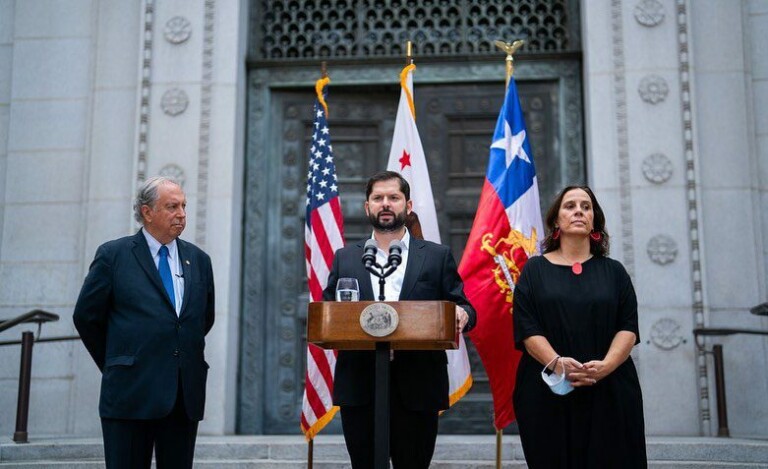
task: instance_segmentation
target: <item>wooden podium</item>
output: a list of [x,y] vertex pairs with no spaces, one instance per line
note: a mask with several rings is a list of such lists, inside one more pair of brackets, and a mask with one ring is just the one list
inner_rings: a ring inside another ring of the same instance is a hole
[[[307,330],[307,341],[325,349],[348,350],[375,350],[376,375],[375,382],[375,443],[374,455],[375,469],[387,469],[389,465],[389,394],[390,350],[442,350],[458,348],[459,339],[456,327],[455,304],[447,301],[408,301],[386,302],[360,301],[356,302],[313,302],[308,305]],[[382,303],[392,307],[397,312],[397,326],[390,334],[379,337],[370,334],[363,329],[361,316]]]

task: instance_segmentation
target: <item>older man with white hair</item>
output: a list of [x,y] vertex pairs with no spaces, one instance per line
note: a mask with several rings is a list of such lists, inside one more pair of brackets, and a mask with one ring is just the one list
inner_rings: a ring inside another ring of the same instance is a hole
[[214,323],[214,285],[210,257],[198,247],[179,238],[186,225],[186,199],[182,188],[170,178],[154,177],[144,182],[139,189],[134,206],[136,218],[143,226],[136,234],[107,242],[99,247],[83,285],[74,312],[74,322],[86,347],[102,374],[99,410],[101,418],[107,468],[150,468],[154,449],[158,469],[192,467],[198,423],[203,417],[208,366],[204,359],[205,336]]

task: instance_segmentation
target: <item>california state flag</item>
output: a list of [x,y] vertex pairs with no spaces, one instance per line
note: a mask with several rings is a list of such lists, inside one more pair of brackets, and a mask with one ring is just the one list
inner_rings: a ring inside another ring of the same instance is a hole
[[[424,240],[441,243],[434,202],[426,159],[416,125],[413,93],[412,72],[416,67],[412,64],[405,66],[400,75],[401,93],[387,169],[401,174],[409,182],[413,209],[418,218]],[[446,351],[448,360],[450,406],[466,395],[472,384],[472,377],[464,337],[460,335],[460,349]]]

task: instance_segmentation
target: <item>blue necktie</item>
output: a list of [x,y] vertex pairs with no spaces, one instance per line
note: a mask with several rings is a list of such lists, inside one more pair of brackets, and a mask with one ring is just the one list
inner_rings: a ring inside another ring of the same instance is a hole
[[169,252],[167,247],[164,244],[159,251],[159,264],[158,268],[162,282],[172,304],[175,309],[175,297],[173,281],[170,267],[168,257]]

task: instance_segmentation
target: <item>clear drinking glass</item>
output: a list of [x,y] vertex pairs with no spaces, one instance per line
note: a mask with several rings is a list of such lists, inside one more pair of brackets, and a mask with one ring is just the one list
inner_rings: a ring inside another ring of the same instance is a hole
[[359,301],[359,288],[357,278],[339,278],[337,282],[336,291],[336,301]]

